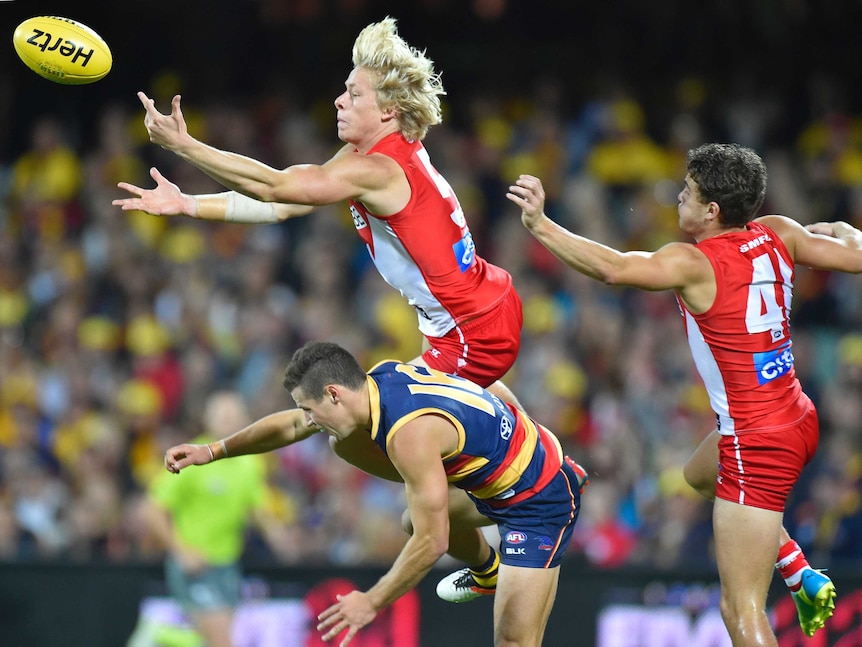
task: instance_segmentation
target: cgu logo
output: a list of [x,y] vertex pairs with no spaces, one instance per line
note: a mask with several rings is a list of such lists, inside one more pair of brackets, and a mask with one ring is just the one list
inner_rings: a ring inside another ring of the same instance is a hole
[[43,52],[52,52],[56,51],[61,55],[65,57],[71,57],[72,64],[77,64],[81,58],[83,61],[80,65],[83,69],[88,64],[94,52],[92,48],[85,52],[82,46],[76,45],[73,41],[65,40],[61,37],[55,37],[50,33],[34,28],[32,36],[27,39],[26,43],[38,48]]
[[786,344],[777,350],[765,353],[754,353],[753,358],[754,364],[758,374],[758,382],[762,385],[783,375],[790,371],[794,365],[794,358],[789,344]]
[[469,230],[459,241],[452,246],[459,268],[462,273],[466,271],[471,267],[475,257],[475,244]]

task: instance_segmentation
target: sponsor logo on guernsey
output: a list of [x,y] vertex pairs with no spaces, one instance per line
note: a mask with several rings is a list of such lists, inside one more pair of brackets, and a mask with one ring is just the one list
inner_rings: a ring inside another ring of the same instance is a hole
[[755,353],[753,356],[754,366],[757,373],[759,384],[764,384],[780,377],[787,373],[793,368],[794,362],[794,358],[789,343],[775,350],[763,353]]
[[457,207],[450,215],[450,217],[455,224],[460,228],[463,228],[467,225],[466,218],[460,206]]
[[528,539],[527,535],[523,532],[519,531],[510,531],[506,534],[505,539],[506,543],[516,545],[521,544],[527,541]]
[[350,210],[354,226],[358,230],[364,229],[368,226],[367,222],[360,212],[358,210],[355,205],[350,205]]
[[760,246],[766,242],[772,240],[768,234],[763,234],[755,238],[740,245],[739,250],[741,253],[745,253]]
[[467,231],[463,238],[453,245],[453,250],[461,272],[465,272],[472,266],[475,256],[475,244],[469,231]]
[[523,547],[517,548],[509,547],[505,547],[505,554],[510,555],[526,555],[526,549]]
[[510,439],[513,432],[513,426],[511,421],[508,416],[501,417],[500,428],[500,434],[502,439],[507,441]]
[[548,536],[538,536],[537,539],[538,545],[538,549],[544,551],[551,551],[553,548],[553,544],[551,540]]

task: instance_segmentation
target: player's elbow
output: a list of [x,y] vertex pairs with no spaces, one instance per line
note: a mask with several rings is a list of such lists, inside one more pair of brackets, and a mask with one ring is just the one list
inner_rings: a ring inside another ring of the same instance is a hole
[[430,552],[434,557],[435,562],[447,553],[449,547],[448,534],[446,534],[441,536],[433,538],[430,543]]
[[449,547],[449,536],[448,529],[440,528],[427,533],[420,537],[414,535],[414,539],[421,541],[424,547],[424,552],[434,563],[447,552]]
[[609,286],[618,286],[626,284],[623,268],[619,266],[611,264],[608,264],[597,269],[596,278]]

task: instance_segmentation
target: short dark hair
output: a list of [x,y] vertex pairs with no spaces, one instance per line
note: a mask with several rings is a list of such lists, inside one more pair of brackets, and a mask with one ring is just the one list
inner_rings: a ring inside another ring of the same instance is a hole
[[351,390],[358,390],[365,383],[367,375],[353,355],[337,344],[329,342],[309,342],[297,350],[293,355],[286,368],[283,383],[284,388],[290,393],[299,386],[307,398],[317,401],[323,397],[325,387],[330,384],[340,384]]
[[766,196],[767,174],[764,162],[754,150],[735,144],[724,144],[713,143],[700,146],[689,151],[686,162],[687,173],[697,185],[702,203],[716,202],[719,206],[721,223],[731,227],[744,226],[757,216]]

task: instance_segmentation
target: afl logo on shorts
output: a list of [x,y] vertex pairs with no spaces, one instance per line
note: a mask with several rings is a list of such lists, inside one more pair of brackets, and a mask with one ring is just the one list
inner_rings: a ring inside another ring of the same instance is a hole
[[526,542],[528,538],[526,534],[520,531],[511,531],[506,534],[505,539],[507,543],[515,545],[520,544]]

